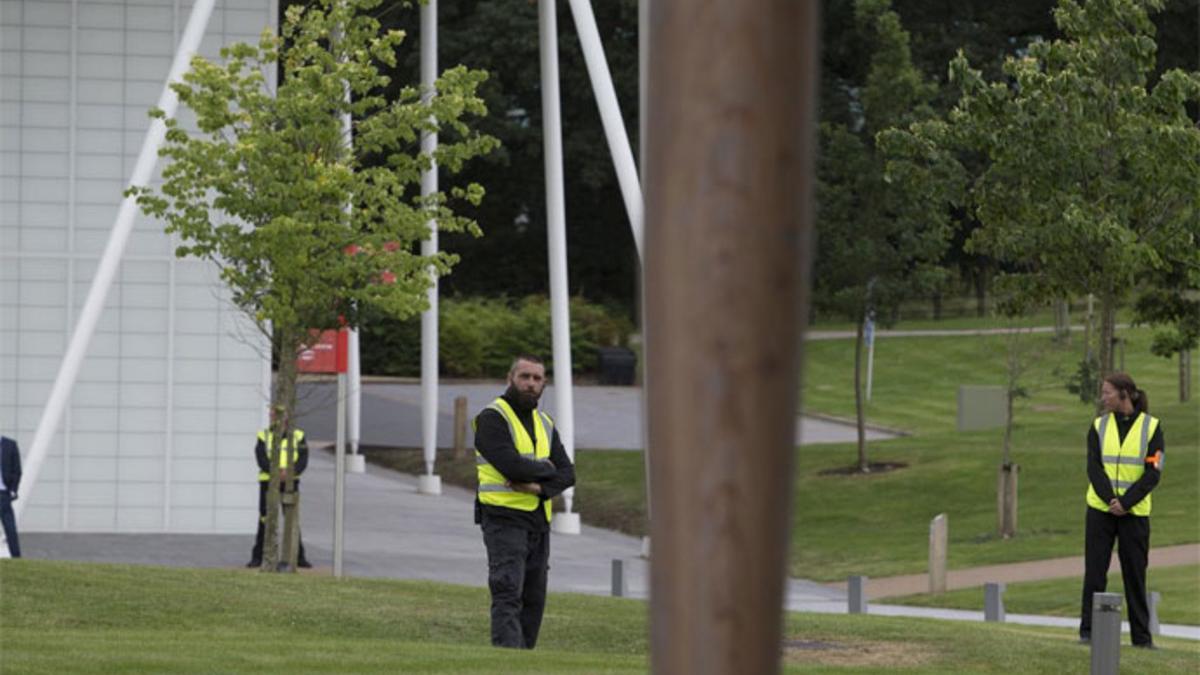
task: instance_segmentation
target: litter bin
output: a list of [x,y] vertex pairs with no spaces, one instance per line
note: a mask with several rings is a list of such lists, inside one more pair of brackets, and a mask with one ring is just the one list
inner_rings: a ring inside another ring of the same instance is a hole
[[634,384],[636,361],[636,354],[631,350],[620,347],[603,347],[598,349],[599,385],[613,385],[628,386]]

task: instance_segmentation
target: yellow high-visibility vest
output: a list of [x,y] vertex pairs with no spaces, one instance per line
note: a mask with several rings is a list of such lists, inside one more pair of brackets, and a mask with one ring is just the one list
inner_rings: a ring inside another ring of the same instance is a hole
[[[281,468],[286,469],[298,463],[299,445],[305,435],[302,430],[297,429],[292,431],[292,440],[290,444],[286,441],[282,443],[284,450],[281,459]],[[257,439],[265,444],[267,457],[273,468],[273,456],[274,435],[268,428],[257,432]],[[259,482],[266,482],[271,478],[267,472],[260,471],[258,477]]]
[[[535,410],[533,418],[535,438],[531,437],[509,404],[503,398],[497,398],[487,407],[500,413],[507,423],[516,450],[523,456],[532,459],[549,461],[551,440],[553,432],[553,422],[547,414]],[[482,504],[505,507],[523,511],[534,511],[542,502],[540,496],[516,491],[506,485],[507,479],[476,450],[478,486],[478,498]],[[544,511],[548,522],[551,518],[551,500],[544,500]]]
[[[1117,497],[1123,495],[1144,473],[1149,440],[1157,428],[1159,420],[1144,413],[1140,413],[1129,429],[1122,443],[1114,414],[1109,413],[1095,418],[1094,427],[1099,435],[1101,456],[1105,472]],[[1089,482],[1086,501],[1089,507],[1108,512],[1109,505],[1102,501]],[[1147,495],[1131,508],[1130,513],[1139,516],[1150,516],[1152,505],[1151,494]]]

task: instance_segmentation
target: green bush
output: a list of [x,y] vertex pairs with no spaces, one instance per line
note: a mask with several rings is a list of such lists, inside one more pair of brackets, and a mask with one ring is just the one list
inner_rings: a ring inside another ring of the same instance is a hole
[[[545,296],[529,296],[518,300],[479,297],[443,299],[439,304],[439,369],[444,376],[466,378],[501,378],[505,376],[513,355],[520,353],[536,354],[546,359],[548,368],[553,372],[550,303]],[[418,376],[420,372],[420,317],[401,322],[379,317],[368,317],[362,327],[362,359],[364,373],[401,376]],[[597,366],[597,348],[605,346],[625,346],[634,328],[624,309],[592,303],[580,297],[570,299],[572,367],[574,373],[594,373]]]

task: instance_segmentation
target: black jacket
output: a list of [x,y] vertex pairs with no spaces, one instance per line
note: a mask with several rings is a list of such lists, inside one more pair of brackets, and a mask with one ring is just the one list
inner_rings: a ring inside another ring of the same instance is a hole
[[[1115,496],[1109,479],[1104,469],[1099,435],[1093,423],[1089,428],[1087,438],[1088,455],[1087,470],[1089,480],[1098,497],[1107,504]],[[1156,463],[1145,463],[1143,474],[1119,499],[1123,508],[1128,511],[1145,497],[1159,483],[1161,472]],[[1161,420],[1148,442],[1147,457],[1151,457],[1157,452],[1162,452],[1165,458],[1165,447]],[[1114,416],[1117,426],[1119,439],[1122,443],[1138,415],[1127,416],[1115,412]]]
[[[554,497],[575,484],[574,467],[562,444],[556,427],[551,437],[550,460],[553,466],[523,456],[517,451],[506,420],[500,412],[487,408],[476,417],[475,432],[475,447],[484,458],[507,479],[513,482],[536,482],[541,485],[543,502]],[[547,531],[548,524],[541,508],[528,512],[498,506],[481,504],[476,498],[475,521],[480,524],[486,519],[497,519],[535,531]],[[531,437],[535,434],[532,409],[523,409],[511,398],[506,395],[502,397],[508,402]]]
[[14,495],[18,492],[22,474],[21,461],[18,446],[15,440],[0,435],[0,477],[6,490]]

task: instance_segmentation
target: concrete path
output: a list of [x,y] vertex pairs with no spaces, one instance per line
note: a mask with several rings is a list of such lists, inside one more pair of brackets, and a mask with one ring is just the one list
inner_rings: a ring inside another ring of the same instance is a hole
[[[642,421],[642,391],[640,387],[576,386],[574,390],[575,448],[589,449],[640,450],[644,445]],[[362,406],[362,443],[367,446],[422,447],[420,384],[412,381],[368,380],[363,383]],[[327,380],[310,380],[299,384],[297,424],[313,439],[332,442],[336,435],[336,384]],[[444,448],[453,446],[454,398],[466,396],[468,416],[474,416],[504,390],[503,382],[474,383],[449,381],[439,385],[437,445]],[[808,416],[796,416],[797,445],[855,441],[854,427],[836,421]],[[549,386],[542,398],[543,408],[551,414],[555,414],[553,386]],[[867,440],[892,439],[898,434],[868,427]],[[468,427],[468,448],[473,444],[473,435]]]
[[[1082,556],[1067,557],[953,570],[947,572],[947,590],[980,587],[989,582],[1007,583],[1071,577],[1082,579],[1084,571],[1084,560]],[[868,599],[877,599],[925,593],[929,587],[929,574],[915,574],[869,579],[867,586]],[[1149,564],[1151,569],[1171,566],[1200,564],[1200,544],[1183,545],[1155,548],[1150,551]],[[1109,571],[1120,571],[1119,559],[1114,552]],[[830,587],[845,591],[847,583],[830,583]]]

